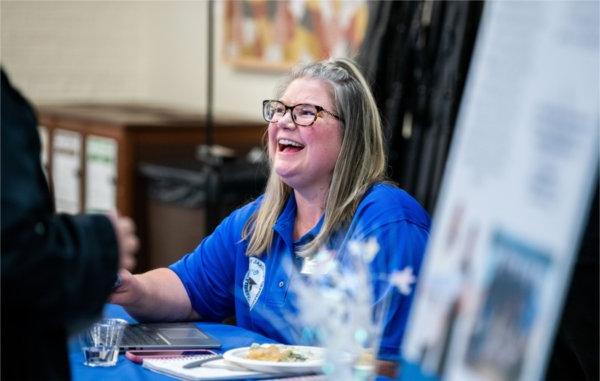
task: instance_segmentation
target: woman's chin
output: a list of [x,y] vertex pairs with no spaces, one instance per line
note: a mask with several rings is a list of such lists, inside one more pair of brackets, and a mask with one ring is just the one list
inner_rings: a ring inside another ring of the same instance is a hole
[[281,181],[288,185],[292,186],[293,185],[289,184],[294,182],[293,180],[294,176],[291,173],[283,171],[276,171],[276,172],[279,177]]
[[275,172],[279,177],[282,182],[291,187],[294,188],[298,180],[297,178],[298,172],[290,168],[275,167]]

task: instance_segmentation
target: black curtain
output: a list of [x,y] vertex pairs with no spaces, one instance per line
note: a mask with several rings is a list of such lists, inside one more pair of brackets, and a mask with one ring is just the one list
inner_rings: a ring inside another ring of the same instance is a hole
[[370,82],[384,122],[389,162],[389,176],[416,198],[433,214],[461,96],[467,74],[483,3],[473,2],[412,1],[408,2],[384,1],[369,3],[369,25],[358,59]]

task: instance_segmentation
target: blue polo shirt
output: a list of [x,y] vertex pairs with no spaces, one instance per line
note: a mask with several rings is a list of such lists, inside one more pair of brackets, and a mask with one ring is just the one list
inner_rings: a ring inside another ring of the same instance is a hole
[[[261,334],[283,343],[293,344],[297,338],[296,333],[285,320],[285,316],[293,316],[296,312],[293,282],[299,282],[301,259],[295,255],[295,248],[313,239],[321,229],[323,218],[308,232],[296,242],[292,238],[297,205],[293,196],[289,198],[275,225],[271,252],[260,257],[250,257],[246,256],[247,242],[242,240],[242,231],[245,224],[262,202],[262,196],[254,201],[235,211],[225,218],[210,236],[206,237],[192,253],[188,254],[170,267],[180,278],[188,294],[193,308],[205,319],[218,321],[235,314],[237,325]],[[382,295],[391,291],[387,315],[380,350],[380,358],[397,359],[413,296],[415,281],[420,268],[429,232],[430,220],[425,210],[406,192],[390,184],[381,183],[373,186],[362,199],[349,226],[330,240],[329,248],[341,253],[338,259],[343,262],[346,244],[353,240],[364,241],[373,237],[377,239],[380,249],[370,265],[371,274],[379,274],[373,282],[374,300],[380,300]],[[396,271],[409,277],[401,291],[389,285],[389,276]],[[319,308],[317,299],[314,308]]]

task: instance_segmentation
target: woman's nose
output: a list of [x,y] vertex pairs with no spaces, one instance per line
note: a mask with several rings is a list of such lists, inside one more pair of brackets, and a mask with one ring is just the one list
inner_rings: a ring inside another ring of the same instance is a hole
[[278,127],[283,128],[295,128],[296,126],[293,120],[291,110],[288,110],[279,120],[277,123]]

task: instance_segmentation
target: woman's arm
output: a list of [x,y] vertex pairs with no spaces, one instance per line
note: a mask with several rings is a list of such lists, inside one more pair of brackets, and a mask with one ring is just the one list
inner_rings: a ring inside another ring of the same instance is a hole
[[142,321],[174,321],[197,320],[201,317],[192,309],[190,300],[184,286],[178,276],[171,270],[167,268],[160,268],[142,274],[134,275],[125,270],[120,270],[121,285],[114,291],[109,300],[112,303],[121,305],[136,319]]

